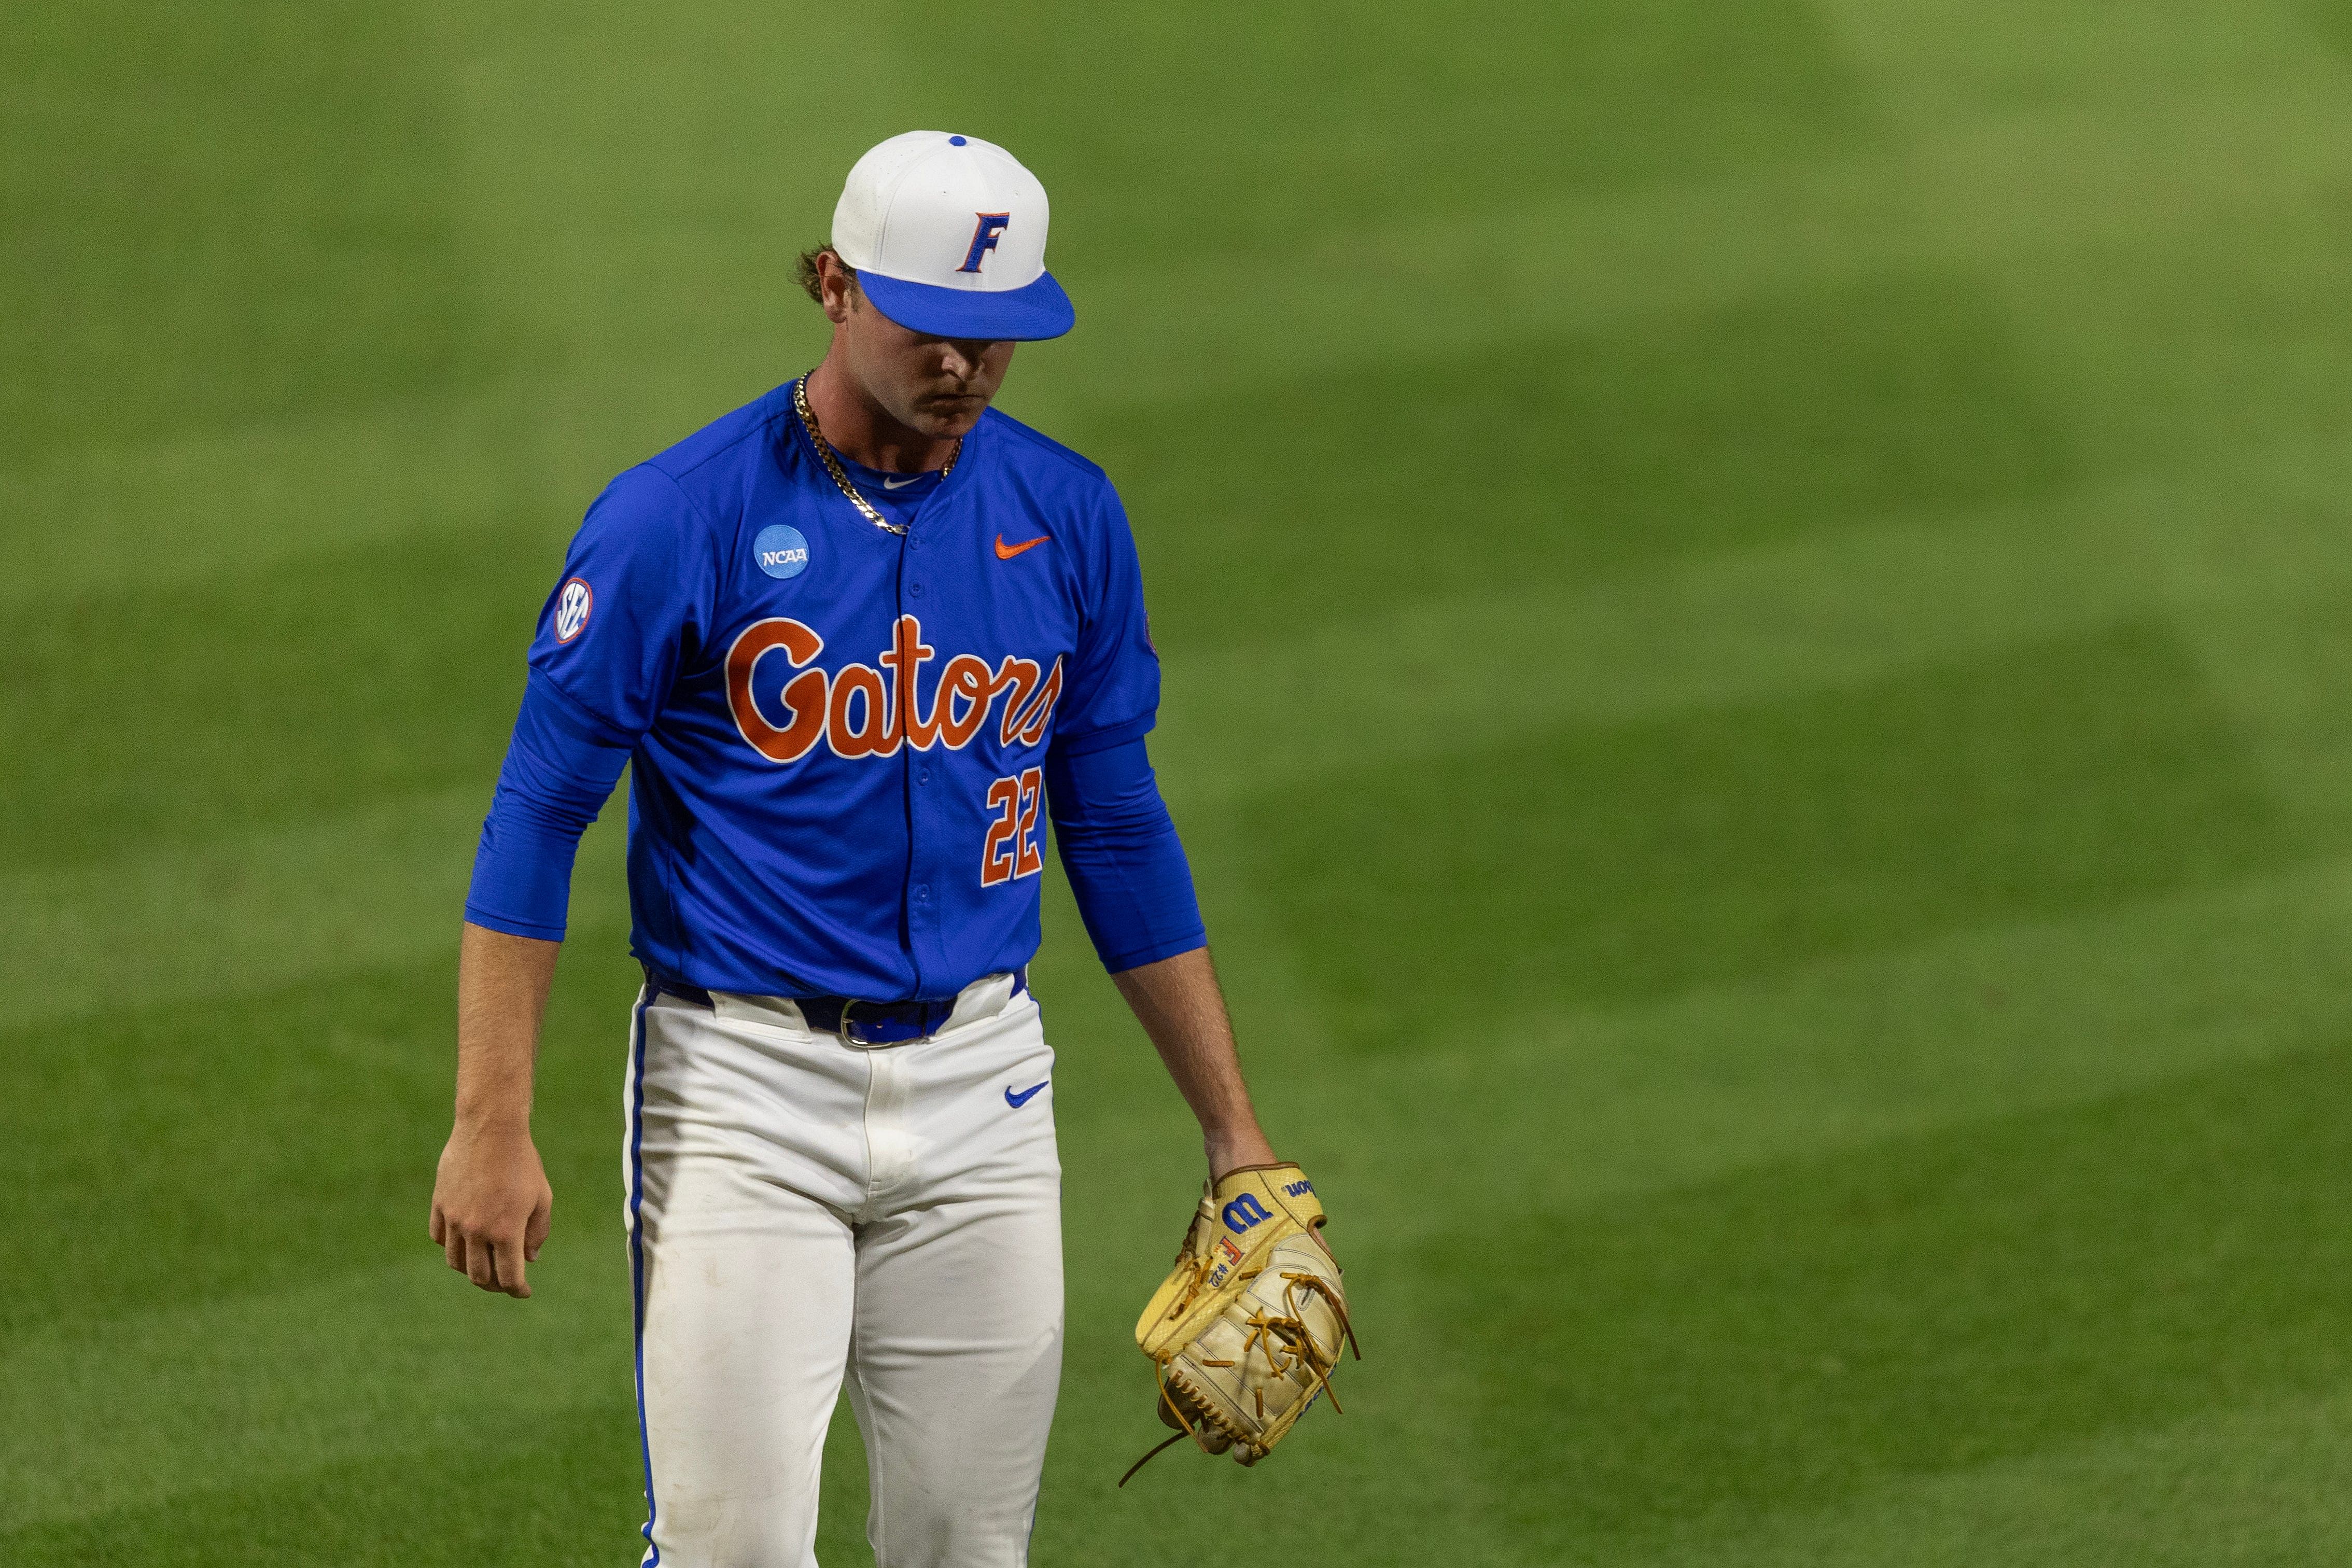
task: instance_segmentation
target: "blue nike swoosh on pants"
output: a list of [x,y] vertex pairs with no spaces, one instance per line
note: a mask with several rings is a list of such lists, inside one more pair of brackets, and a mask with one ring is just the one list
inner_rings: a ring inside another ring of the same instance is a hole
[[1018,1093],[1008,1086],[1004,1092],[1005,1100],[1011,1108],[1018,1110],[1046,1087],[1050,1079]]

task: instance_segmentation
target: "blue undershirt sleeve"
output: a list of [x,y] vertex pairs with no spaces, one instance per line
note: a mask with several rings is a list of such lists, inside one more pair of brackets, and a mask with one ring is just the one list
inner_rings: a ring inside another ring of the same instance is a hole
[[1045,765],[1049,816],[1061,858],[1087,929],[1107,970],[1115,973],[1204,947],[1205,932],[1183,847],[1158,788],[1144,740],[1139,735],[1071,754],[1058,746],[1049,752]]
[[571,877],[579,839],[614,789],[633,749],[623,736],[567,697],[550,677],[531,672],[488,816],[482,830],[465,912],[467,921],[513,935],[558,942],[564,936]]

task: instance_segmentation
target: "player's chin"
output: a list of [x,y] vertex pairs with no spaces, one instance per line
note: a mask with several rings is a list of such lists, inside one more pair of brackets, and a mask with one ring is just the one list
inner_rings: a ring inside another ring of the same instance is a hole
[[950,437],[964,436],[976,426],[988,405],[989,398],[975,395],[944,395],[922,399],[916,411],[925,433],[936,437]]

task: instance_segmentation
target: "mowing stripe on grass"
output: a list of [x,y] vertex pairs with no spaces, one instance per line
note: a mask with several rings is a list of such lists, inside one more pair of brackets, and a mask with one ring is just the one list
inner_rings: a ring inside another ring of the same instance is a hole
[[[1924,662],[1971,656],[2154,613],[2188,621],[2273,618],[2285,605],[2327,603],[2352,583],[2352,542],[2336,521],[2352,473],[2352,448],[2334,444],[2265,452],[2193,478],[2132,477],[1975,519],[1898,521],[1758,551],[1732,552],[1578,590],[1419,605],[1355,625],[1192,654],[1171,652],[1160,742],[1181,761],[1164,770],[1173,800],[1204,804],[1378,759],[1432,755],[1507,739],[1570,720],[1630,719],[1857,685]],[[2248,509],[2292,530],[2306,549],[2229,547]]]
[[0,537],[16,569],[0,575],[0,614],[34,614],[64,599],[89,596],[135,600],[158,587],[212,577],[248,574],[288,558],[373,542],[391,544],[420,530],[480,529],[527,508],[529,492],[517,473],[531,445],[518,426],[518,405],[486,397],[449,404],[411,403],[326,419],[288,417],[158,441],[68,448],[13,468],[0,467]]
[[1777,1514],[1690,1534],[1696,1539],[1614,1559],[1627,1568],[1979,1568],[1988,1561],[2113,1564],[2116,1568],[2304,1568],[2329,1558],[2352,1524],[2343,1481],[2343,1455],[2352,1444],[2352,1388],[2320,1394],[2257,1401],[2035,1453],[1883,1485],[1832,1509]]
[[2069,918],[1960,932],[1901,952],[1838,959],[1761,983],[1711,986],[1651,1005],[1474,1020],[1430,1017],[1422,1051],[1372,1058],[1286,1042],[1285,1068],[1260,1094],[1281,1124],[1297,1128],[1323,1181],[1385,1215],[1356,1246],[1442,1226],[1502,1191],[1529,1213],[1580,1206],[1613,1194],[1706,1178],[1738,1166],[1918,1133],[1935,1126],[2126,1091],[2226,1061],[2256,1061],[2352,1036],[2352,859],[2336,859],[2236,884]]
[[22,1335],[0,1352],[0,1404],[11,1415],[0,1431],[0,1470],[11,1482],[0,1498],[0,1530],[148,1503],[174,1493],[326,1465],[381,1448],[412,1445],[456,1425],[482,1438],[526,1440],[561,1412],[591,1398],[625,1420],[628,1355],[625,1317],[608,1310],[618,1300],[601,1277],[620,1259],[613,1247],[548,1258],[530,1304],[492,1298],[458,1280],[423,1242],[421,1197],[416,1246],[409,1262],[274,1294],[75,1323]]
[[[488,798],[487,784],[383,806],[344,821],[310,824],[185,851],[136,857],[101,868],[79,867],[0,878],[0,988],[17,999],[13,1020],[28,1025],[110,1009],[265,990],[305,977],[345,973],[454,950],[472,853]],[[583,842],[574,921],[583,928],[625,927],[619,824],[603,820]]]

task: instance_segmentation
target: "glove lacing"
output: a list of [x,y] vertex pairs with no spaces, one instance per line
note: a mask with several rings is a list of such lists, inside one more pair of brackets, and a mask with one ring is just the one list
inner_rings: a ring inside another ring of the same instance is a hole
[[[1325,1352],[1303,1320],[1303,1304],[1297,1298],[1301,1290],[1321,1298],[1339,1320],[1341,1338],[1359,1361],[1362,1357],[1345,1302],[1322,1278],[1309,1272],[1283,1270],[1285,1313],[1253,1311],[1244,1323],[1249,1331],[1241,1351],[1244,1361],[1254,1348],[1265,1355],[1271,1375],[1285,1378],[1293,1368],[1303,1369],[1320,1393],[1329,1394],[1335,1413],[1345,1415],[1328,1374],[1336,1368],[1339,1342]],[[1141,1456],[1116,1485],[1121,1488],[1153,1458],[1188,1436],[1206,1453],[1211,1450],[1169,1391],[1166,1363],[1154,1366],[1162,1403],[1182,1429]],[[1179,1318],[1198,1291],[1211,1267],[1206,1256],[1194,1259],[1193,1277],[1168,1319]],[[1248,1436],[1232,1430],[1209,1403],[1195,1396],[1205,1423],[1213,1424],[1234,1439],[1248,1443]],[[1263,1268],[1238,1273],[1233,1282],[1241,1286],[1263,1273]]]

